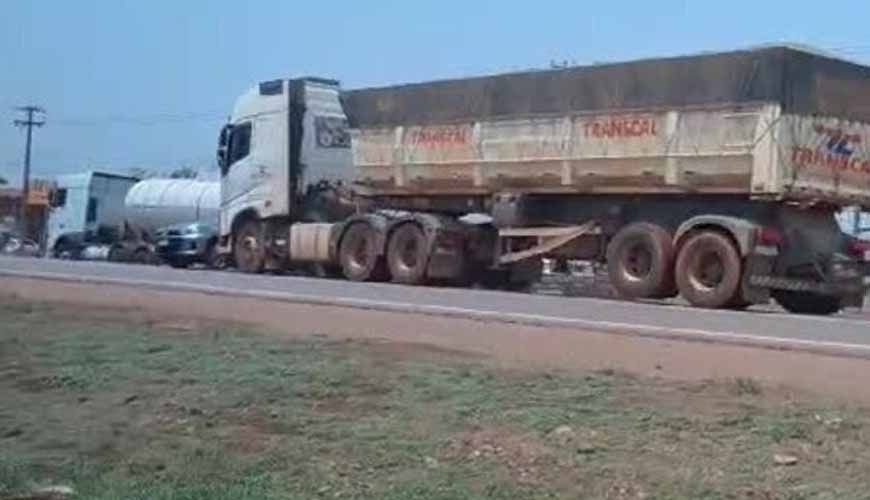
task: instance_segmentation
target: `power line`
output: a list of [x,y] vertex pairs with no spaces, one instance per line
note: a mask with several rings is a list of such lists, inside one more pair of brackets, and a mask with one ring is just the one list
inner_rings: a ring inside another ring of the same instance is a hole
[[35,119],[35,115],[40,114],[45,115],[45,110],[39,106],[29,105],[15,108],[19,111],[26,113],[26,119],[13,120],[14,127],[26,127],[26,136],[25,157],[23,169],[22,194],[19,209],[19,229],[22,235],[26,232],[26,208],[29,197],[31,158],[32,136],[32,131],[34,127],[40,127],[45,124],[45,120],[39,120]]
[[215,121],[226,118],[226,114],[217,112],[190,112],[186,113],[167,113],[148,115],[112,115],[101,117],[60,119],[52,121],[56,126],[78,127],[112,125],[150,126],[163,124],[182,123],[194,121]]

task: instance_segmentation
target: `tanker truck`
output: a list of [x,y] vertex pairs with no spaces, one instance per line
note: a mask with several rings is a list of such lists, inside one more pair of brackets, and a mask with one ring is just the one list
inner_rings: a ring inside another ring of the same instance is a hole
[[55,188],[51,196],[51,206],[47,226],[45,247],[47,256],[68,259],[93,259],[106,258],[112,245],[121,239],[124,232],[124,200],[129,189],[138,182],[136,178],[109,172],[97,171],[90,171],[82,173],[58,176]]
[[[141,241],[148,241],[151,257],[155,252],[158,260],[176,268],[185,268],[195,263],[201,263],[213,268],[223,267],[215,253],[220,201],[220,183],[193,179],[164,179],[156,178],[143,180],[132,187],[125,198],[125,207],[127,227]],[[131,259],[142,262],[142,257]]]
[[351,281],[390,281],[407,285],[483,283],[495,287],[522,288],[540,277],[542,258],[589,260],[606,264],[611,283],[619,294],[630,299],[658,299],[680,296],[696,307],[737,309],[774,300],[794,313],[829,314],[863,303],[870,246],[841,232],[834,215],[845,206],[870,208],[870,68],[790,46],[765,48],[343,91],[337,81],[319,78],[280,79],[261,83],[237,99],[229,122],[220,132],[218,154],[221,171],[220,246],[245,273],[302,266],[342,275]]
[[[104,172],[88,172],[58,177],[49,220],[47,240],[48,255],[59,258],[146,263],[158,263],[154,250],[160,231],[176,224],[201,225],[217,228],[218,218],[220,183],[187,179],[172,179],[156,178],[141,180],[132,177]],[[196,254],[208,254],[209,248],[196,248]],[[203,244],[212,245],[213,241],[207,239]]]
[[148,241],[154,241],[159,231],[167,227],[182,223],[202,223],[217,227],[219,214],[220,192],[220,184],[216,182],[186,179],[150,178],[136,183],[128,192],[124,200],[125,218],[129,228]]

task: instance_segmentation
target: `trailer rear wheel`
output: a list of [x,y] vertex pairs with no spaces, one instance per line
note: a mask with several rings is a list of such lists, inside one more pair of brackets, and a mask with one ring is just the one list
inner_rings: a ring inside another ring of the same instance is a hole
[[238,269],[247,273],[261,273],[264,267],[265,257],[265,251],[261,224],[257,220],[250,219],[240,223],[233,235],[233,257]]
[[339,247],[339,258],[342,270],[346,278],[352,281],[380,281],[384,279],[385,274],[383,259],[377,247],[378,239],[376,232],[368,223],[354,223],[346,230]]
[[634,223],[620,230],[609,243],[607,251],[607,267],[611,283],[621,296],[631,298],[664,298],[674,295],[673,263],[674,259],[674,247],[670,233],[660,226],[649,223]]
[[773,298],[785,309],[791,313],[811,315],[830,315],[835,314],[842,309],[842,303],[840,297],[821,295],[809,292],[802,292],[783,290],[776,290],[772,292]]
[[428,248],[426,236],[421,228],[415,223],[404,223],[391,233],[387,249],[387,263],[393,282],[412,285],[420,285],[425,282],[428,259]]
[[709,308],[721,308],[728,307],[740,301],[740,285],[742,274],[742,263],[740,255],[730,238],[721,233],[713,231],[703,231],[689,237],[679,251],[676,266],[676,281],[680,294],[693,306]]
[[152,263],[151,254],[148,249],[144,248],[137,248],[133,253],[132,262],[142,265],[148,265]]

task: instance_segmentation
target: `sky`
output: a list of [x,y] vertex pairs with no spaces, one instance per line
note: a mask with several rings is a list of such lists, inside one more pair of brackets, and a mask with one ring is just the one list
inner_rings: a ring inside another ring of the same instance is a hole
[[0,175],[15,184],[20,182],[24,145],[24,131],[12,126],[18,105],[35,104],[46,108],[46,125],[34,132],[33,173],[41,177],[95,168],[122,172],[135,167],[165,172],[182,166],[213,167],[216,136],[236,97],[260,80],[308,75],[336,78],[349,88],[484,74],[549,66],[554,61],[582,64],[740,48],[769,43],[793,42],[815,46],[870,64],[869,2],[862,0],[827,2],[788,0],[707,2],[683,0],[586,2],[582,1],[392,0],[345,1],[239,0],[0,0]]

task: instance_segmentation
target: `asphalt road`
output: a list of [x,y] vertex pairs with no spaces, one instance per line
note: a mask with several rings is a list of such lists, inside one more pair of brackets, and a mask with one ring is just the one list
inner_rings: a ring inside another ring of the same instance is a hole
[[760,344],[775,347],[836,351],[870,357],[870,320],[865,316],[843,314],[832,317],[799,316],[765,310],[742,312],[701,310],[682,306],[631,302],[591,298],[573,298],[465,289],[417,287],[286,276],[254,275],[203,270],[176,270],[170,268],[94,262],[75,262],[41,259],[0,257],[0,284],[3,276],[36,277],[44,279],[123,284],[148,288],[189,290],[215,294],[247,296],[268,299],[429,314],[468,317],[491,321],[503,321],[653,336],[665,338],[687,338],[717,342]]

